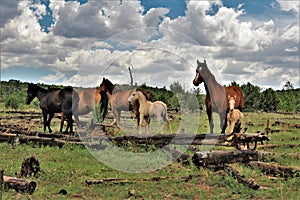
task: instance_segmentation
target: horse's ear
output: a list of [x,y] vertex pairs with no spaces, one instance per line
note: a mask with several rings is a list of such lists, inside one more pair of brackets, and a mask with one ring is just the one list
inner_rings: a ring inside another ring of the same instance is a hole
[[197,62],[198,66],[200,63],[198,59]]

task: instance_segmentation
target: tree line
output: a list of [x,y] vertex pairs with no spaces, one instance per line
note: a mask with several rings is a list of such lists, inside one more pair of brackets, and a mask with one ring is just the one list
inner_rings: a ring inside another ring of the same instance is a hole
[[[300,88],[294,89],[292,85],[288,80],[281,90],[273,90],[272,88],[264,89],[258,86],[251,84],[250,82],[240,85],[234,81],[229,85],[235,85],[241,88],[245,96],[245,104],[244,111],[254,112],[253,111],[277,112],[296,113],[300,113]],[[182,84],[178,82],[174,82],[169,87],[170,89],[146,86],[146,84],[139,86],[153,94],[153,101],[159,100],[165,102],[169,108],[177,110],[182,109],[188,109],[194,111],[205,108],[204,103],[205,94],[199,88],[199,87],[188,90],[186,90]],[[31,105],[25,105],[26,93],[28,83],[24,83],[17,80],[12,80],[8,81],[1,81],[0,94],[0,107],[5,107],[8,109],[15,109],[15,110],[33,107],[39,108],[39,102],[36,98]],[[63,86],[40,84],[43,88],[52,87],[61,87]]]

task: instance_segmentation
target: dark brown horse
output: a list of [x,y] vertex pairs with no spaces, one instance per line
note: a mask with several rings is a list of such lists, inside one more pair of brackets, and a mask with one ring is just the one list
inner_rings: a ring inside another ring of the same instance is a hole
[[[100,86],[100,90],[103,91],[107,92],[108,96],[110,100],[111,109],[114,117],[114,121],[113,124],[116,124],[117,127],[120,128],[120,119],[121,111],[133,111],[137,119],[137,125],[139,125],[140,118],[139,115],[140,115],[139,110],[139,104],[138,100],[133,101],[129,104],[128,99],[129,98],[134,89],[126,90],[115,89],[115,85],[111,83],[112,82],[107,79],[106,80],[103,76],[103,80]],[[144,94],[146,96],[147,100],[151,100],[152,99],[152,95],[150,93],[140,89]]]
[[70,133],[73,134],[73,126],[72,119],[73,111],[76,117],[77,115],[77,107],[79,98],[77,92],[73,91],[73,88],[69,87],[66,87],[62,89],[57,89],[47,90],[38,86],[39,85],[28,83],[27,95],[26,104],[30,104],[30,103],[36,96],[40,101],[40,107],[42,110],[44,126],[44,131],[46,131],[46,126],[51,134],[52,130],[50,127],[50,123],[55,113],[62,113],[66,116],[68,124],[67,130],[70,127]]
[[209,70],[207,66],[205,59],[204,63],[200,63],[197,59],[196,75],[193,81],[194,86],[199,86],[203,81],[205,86],[206,94],[205,100],[206,110],[207,114],[210,125],[210,132],[213,133],[213,129],[214,127],[212,113],[214,112],[218,113],[220,120],[220,128],[224,134],[227,126],[227,114],[229,110],[228,96],[235,97],[235,107],[241,111],[243,110],[245,98],[242,91],[239,87],[235,86],[231,86],[225,87],[221,86],[216,80],[213,74]]

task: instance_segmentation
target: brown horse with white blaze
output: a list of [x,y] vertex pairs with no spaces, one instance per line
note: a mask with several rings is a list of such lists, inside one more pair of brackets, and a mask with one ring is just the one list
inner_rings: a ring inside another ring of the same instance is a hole
[[241,111],[243,110],[245,98],[242,91],[239,87],[235,86],[231,86],[225,87],[221,85],[216,81],[215,77],[208,68],[205,59],[202,64],[197,59],[196,75],[192,83],[196,86],[199,86],[199,84],[204,83],[204,85],[206,92],[205,102],[207,115],[210,125],[210,132],[213,133],[213,129],[214,127],[212,113],[214,112],[218,113],[220,120],[220,124],[221,132],[224,133],[227,126],[227,114],[229,110],[229,103],[227,97],[230,96],[235,97],[235,103],[234,108],[238,109]]

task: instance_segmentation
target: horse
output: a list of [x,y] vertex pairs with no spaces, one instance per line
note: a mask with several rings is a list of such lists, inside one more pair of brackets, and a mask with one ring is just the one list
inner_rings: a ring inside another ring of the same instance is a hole
[[[109,101],[114,118],[114,120],[111,125],[115,124],[119,129],[120,127],[120,121],[121,111],[133,111],[136,117],[137,121],[137,127],[139,124],[140,116],[139,109],[139,103],[137,100],[130,103],[128,101],[129,96],[130,96],[134,89],[126,90],[124,90],[116,89],[114,84],[109,80],[103,77],[102,83],[100,85],[100,89],[102,92],[106,92],[110,100]],[[152,100],[153,97],[152,94],[144,90],[140,89],[143,93],[146,96],[147,100]]]
[[233,132],[237,122],[241,124],[243,116],[243,113],[238,109],[234,109],[235,105],[236,95],[233,97],[229,95],[228,94],[229,110],[229,111],[227,115],[227,126],[231,128],[228,131],[228,133],[232,133]]
[[[73,89],[72,87],[67,87],[62,89],[56,88],[51,89],[47,90],[35,84],[29,83],[28,85],[26,103],[28,106],[32,100],[36,97],[40,100],[40,107],[42,110],[44,126],[44,132],[46,131],[46,127],[48,127],[48,130],[51,134],[52,130],[50,127],[50,123],[55,113],[62,113],[66,116],[68,124],[67,130],[70,127],[70,133],[73,134],[72,119],[73,109],[77,113],[78,95]],[[78,114],[73,115],[75,116]],[[62,130],[59,131],[62,132]],[[49,114],[49,119],[48,117]]]
[[235,86],[229,86],[225,87],[220,85],[216,80],[214,76],[210,71],[207,66],[205,59],[204,63],[200,63],[197,59],[197,65],[195,78],[193,80],[193,84],[198,87],[203,81],[206,92],[205,103],[206,107],[206,111],[208,118],[210,126],[210,133],[213,133],[213,129],[214,127],[212,113],[214,112],[218,113],[220,119],[220,123],[221,133],[225,133],[225,130],[227,126],[227,114],[229,110],[229,104],[227,100],[228,95],[236,97],[235,104],[234,108],[239,109],[241,112],[244,107],[245,98],[243,92],[239,87]]
[[152,102],[148,100],[147,99],[143,93],[143,92],[138,89],[134,89],[128,99],[129,104],[130,103],[136,101],[138,101],[140,105],[139,108],[140,118],[138,126],[138,130],[140,134],[140,127],[144,119],[146,122],[146,132],[148,135],[149,131],[149,127],[151,119],[152,118],[156,117],[161,126],[160,131],[161,135],[163,132],[164,122],[167,122],[169,130],[172,133],[170,125],[170,122],[167,116],[167,107],[165,103],[161,101],[158,101]]
[[[96,89],[92,88],[89,88],[78,91],[79,100],[78,105],[77,115],[85,115],[91,112],[94,112],[95,110],[96,105],[99,105],[100,103],[100,112],[102,119],[101,117],[102,122],[104,120],[107,113],[108,105],[108,97],[106,93],[97,88]],[[59,129],[62,129],[63,123],[65,120],[65,118],[62,114],[61,123],[61,128]],[[79,122],[79,119],[76,120]]]

